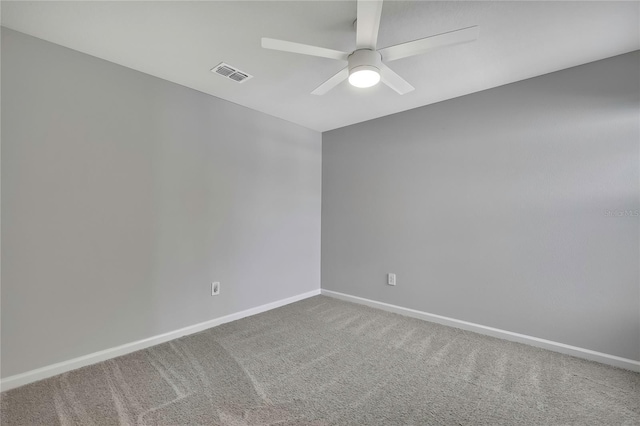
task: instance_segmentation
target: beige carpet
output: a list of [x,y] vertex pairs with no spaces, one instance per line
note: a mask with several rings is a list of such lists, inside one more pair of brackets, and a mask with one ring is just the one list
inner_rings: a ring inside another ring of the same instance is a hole
[[640,374],[426,322],[319,296],[72,372],[1,394],[1,425],[108,425],[112,424],[221,425],[640,425]]

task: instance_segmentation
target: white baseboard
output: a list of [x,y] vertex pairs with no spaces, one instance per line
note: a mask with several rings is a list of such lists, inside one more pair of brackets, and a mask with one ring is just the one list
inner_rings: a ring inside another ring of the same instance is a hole
[[328,290],[322,289],[321,294],[343,300],[356,303],[415,318],[441,324],[511,341],[525,344],[553,351],[618,367],[633,371],[640,372],[640,361],[633,360],[578,347],[530,336],[481,325],[469,322],[398,306]]
[[0,380],[0,390],[4,391],[70,371],[76,369],[130,353],[169,341],[183,336],[192,334],[223,324],[271,310],[288,304],[320,294],[320,289],[312,291],[228,315],[173,331],[97,352],[40,368],[5,378]]

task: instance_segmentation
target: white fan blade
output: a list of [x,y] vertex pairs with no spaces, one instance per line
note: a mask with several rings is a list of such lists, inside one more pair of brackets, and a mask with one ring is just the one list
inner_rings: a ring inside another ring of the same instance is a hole
[[412,86],[406,81],[387,66],[384,63],[380,64],[381,78],[382,82],[398,93],[402,95],[414,90],[414,87]]
[[275,39],[267,38],[262,38],[261,43],[263,48],[313,56],[346,61],[348,59],[349,53],[321,47],[314,46],[298,43]]
[[439,47],[457,44],[474,41],[478,38],[479,32],[478,26],[475,26],[466,28],[428,37],[405,43],[385,48],[379,50],[384,61],[388,62],[403,58],[422,54],[428,51]]
[[323,95],[343,81],[347,79],[349,75],[348,67],[345,67],[329,79],[323,83],[310,93],[316,95]]
[[358,0],[357,4],[356,39],[356,49],[367,49],[376,50],[376,47],[383,3],[381,0]]

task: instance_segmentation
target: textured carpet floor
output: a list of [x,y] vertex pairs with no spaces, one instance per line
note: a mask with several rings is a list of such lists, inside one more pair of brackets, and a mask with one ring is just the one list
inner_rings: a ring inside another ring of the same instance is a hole
[[271,311],[3,393],[1,397],[1,425],[106,425],[110,424],[221,425],[603,425],[640,425],[640,374],[373,309],[322,296],[318,296]]

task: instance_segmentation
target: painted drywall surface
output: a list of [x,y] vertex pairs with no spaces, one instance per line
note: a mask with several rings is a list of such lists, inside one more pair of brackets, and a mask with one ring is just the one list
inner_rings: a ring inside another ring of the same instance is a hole
[[[640,280],[639,225],[640,63],[638,51],[391,116],[323,133],[322,288],[594,350],[640,361]],[[397,273],[397,286],[386,286],[386,272]]]
[[[319,133],[135,71],[3,28],[2,47],[2,377],[8,376],[173,330],[320,288],[321,137]],[[210,297],[210,282],[221,281],[221,295]]]

